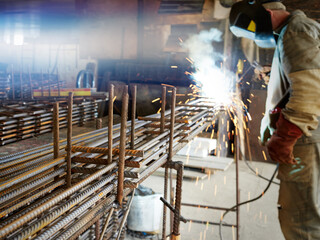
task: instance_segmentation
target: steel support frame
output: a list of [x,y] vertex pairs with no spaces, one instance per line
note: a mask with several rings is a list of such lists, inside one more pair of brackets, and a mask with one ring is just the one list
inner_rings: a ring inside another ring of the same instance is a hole
[[[235,132],[236,138],[235,145],[234,158],[235,166],[236,166],[235,170],[236,180],[235,184],[236,188],[236,196],[235,201],[236,199],[236,204],[237,206],[240,202],[240,198],[239,179],[239,157],[240,153],[239,144],[239,138],[238,133],[236,127],[236,134]],[[233,227],[237,228],[236,229],[236,239],[239,240],[240,218],[239,206],[234,209],[236,210],[232,210],[236,215],[236,224],[222,224],[222,226]],[[216,210],[225,211],[229,210],[229,208],[223,207],[204,205],[202,205],[190,203],[181,203],[182,206],[196,207],[199,208],[212,209]],[[191,221],[197,223],[203,224],[220,225],[220,223],[219,222],[215,222],[201,221],[193,219],[188,219],[186,220]]]

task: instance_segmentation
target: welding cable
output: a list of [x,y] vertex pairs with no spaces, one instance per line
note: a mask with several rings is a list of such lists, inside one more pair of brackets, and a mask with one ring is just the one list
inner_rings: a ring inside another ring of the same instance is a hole
[[245,204],[252,202],[253,202],[259,199],[263,196],[265,195],[265,194],[268,190],[271,185],[272,182],[277,172],[279,167],[279,163],[278,163],[272,176],[270,180],[269,178],[269,182],[268,184],[262,193],[258,196],[250,200],[242,202],[238,204],[237,204],[230,208],[225,211],[220,220],[219,227],[219,232],[220,240],[223,240],[222,231],[222,226],[223,222],[222,222],[224,218],[229,212],[234,210]]
[[[251,167],[247,159],[244,159],[244,161],[249,169],[257,176],[269,182],[271,180],[267,178],[260,174]],[[273,184],[280,185],[280,183],[278,182],[272,181]]]
[[[244,161],[248,168],[257,176],[267,181],[271,180],[263,176],[253,169],[250,165],[247,159],[247,158],[244,157]],[[249,138],[248,131],[246,131],[246,137],[247,147],[249,155],[249,160],[252,161],[252,157],[251,150],[249,143]],[[272,181],[273,184],[280,185],[278,182]],[[248,114],[248,113],[247,109],[244,108],[244,109],[246,113],[247,116]]]

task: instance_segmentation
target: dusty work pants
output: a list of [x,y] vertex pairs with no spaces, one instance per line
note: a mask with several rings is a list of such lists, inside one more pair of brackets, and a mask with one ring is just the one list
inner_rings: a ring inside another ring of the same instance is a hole
[[320,239],[320,176],[319,172],[320,164],[320,143],[310,142],[305,138],[298,141],[294,148],[294,156],[299,158],[302,160],[296,165],[288,165],[280,164],[278,177],[280,180],[279,201],[279,219],[282,231],[287,240],[313,240]]

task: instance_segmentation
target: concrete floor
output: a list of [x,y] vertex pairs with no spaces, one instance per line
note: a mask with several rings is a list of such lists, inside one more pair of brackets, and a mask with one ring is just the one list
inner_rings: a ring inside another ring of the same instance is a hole
[[[240,207],[240,240],[268,240],[272,239],[277,240],[283,240],[284,238],[281,232],[277,216],[278,185],[272,184],[267,193],[260,199],[254,202]],[[183,180],[183,193],[182,202],[224,207],[232,207],[235,203],[235,164],[233,164],[225,171],[216,171],[204,180]],[[246,165],[244,161],[240,161],[239,167],[240,173],[240,201],[245,201],[260,195],[267,185],[266,181],[256,176]],[[219,239],[219,227],[214,225],[210,225],[191,223],[186,224],[181,222],[181,239],[186,240],[208,240]],[[182,217],[205,221],[218,222],[222,212],[217,210],[204,209],[182,206]],[[259,162],[252,162],[253,169],[257,169],[260,174],[268,178],[272,176],[275,168],[274,164]],[[156,176],[152,176],[144,181],[143,185],[151,188],[158,193],[163,193],[163,177]],[[222,231],[224,240],[236,239],[236,229],[229,227],[223,227]],[[235,213],[230,213],[224,218],[227,223],[235,224]]]

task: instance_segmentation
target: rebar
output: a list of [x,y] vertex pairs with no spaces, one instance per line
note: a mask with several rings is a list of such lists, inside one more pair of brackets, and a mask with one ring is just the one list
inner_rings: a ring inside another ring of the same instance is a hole
[[15,230],[19,228],[24,224],[30,220],[38,216],[46,210],[55,205],[62,200],[66,198],[91,182],[104,174],[114,168],[115,164],[111,164],[98,171],[87,178],[81,181],[70,188],[62,192],[62,193],[31,211],[23,216],[22,216],[11,223],[0,229],[0,238],[4,237]]
[[[109,153],[109,149],[108,148],[94,147],[75,146],[74,146],[71,149],[72,152],[76,152],[93,153],[100,153],[107,154]],[[125,155],[130,156],[136,156],[143,157],[144,155],[144,151],[142,150],[137,150],[125,149],[124,152]],[[119,154],[120,156],[120,152],[121,152],[119,148],[113,148],[112,151],[113,154]],[[123,133],[123,138],[126,138],[126,133]]]
[[[123,232],[119,228],[119,222],[123,218],[120,228],[125,221],[125,215],[122,214],[126,204],[121,205],[124,197],[146,179],[161,166],[178,168],[169,159],[184,145],[184,141],[205,124],[208,114],[200,107],[175,107],[175,88],[172,92],[172,108],[166,112],[164,107],[162,113],[149,116],[146,119],[156,119],[157,125],[152,122],[143,120],[137,120],[130,129],[126,129],[128,106],[126,93],[123,99],[123,111],[121,124],[112,125],[110,129],[104,128],[71,138],[59,141],[59,159],[54,159],[53,143],[27,151],[0,158],[0,175],[8,178],[0,183],[0,192],[2,203],[0,210],[4,214],[16,211],[13,215],[4,216],[0,224],[0,238],[13,238],[22,239],[26,237],[44,239],[74,239],[83,234],[80,238],[94,238],[106,236],[121,237]],[[65,159],[67,153],[65,149],[71,141],[74,153],[70,153],[74,173],[72,181],[73,185],[63,191],[64,177],[67,166]],[[175,211],[172,236],[178,238],[180,233],[177,218],[180,219],[181,195],[181,187],[180,180],[177,180],[175,207]],[[119,204],[113,215],[114,220],[107,224],[104,235],[98,223],[114,205],[117,200]],[[162,120],[171,122],[159,135],[153,135],[151,127],[159,130]],[[98,184],[111,174],[118,175],[118,181],[109,182],[99,186]],[[125,149],[131,147],[132,132],[133,128],[135,133],[134,138],[134,149]],[[108,132],[111,136],[111,140],[104,137]],[[115,161],[108,165],[107,161],[112,160],[113,157]],[[100,193],[108,188],[107,194]],[[174,119],[184,120],[177,123]],[[90,227],[95,223],[97,227]],[[58,183],[53,179],[58,178]],[[182,172],[178,174],[180,179]],[[166,233],[164,229],[163,233],[164,237]],[[54,169],[59,166],[59,170]],[[168,179],[168,170],[166,179]]]
[[[45,240],[50,238],[50,237],[61,229],[73,220],[82,213],[86,211],[88,208],[92,206],[105,195],[112,191],[114,185],[111,184],[106,187],[102,188],[104,189],[97,194],[96,194],[87,201],[83,203],[77,208],[73,211],[69,212],[67,216],[55,224],[40,235],[39,236],[34,239],[36,240]],[[98,186],[100,187],[111,181],[114,178],[109,178],[104,181]],[[79,203],[82,200],[78,200]],[[50,213],[51,216],[54,213]],[[73,203],[70,205],[74,205]],[[42,224],[43,228],[44,224]]]
[[0,213],[0,218],[5,216],[10,213],[18,209],[18,208],[28,204],[34,200],[46,194],[51,191],[51,190],[63,185],[64,183],[65,185],[65,181],[63,178],[62,180],[49,184],[46,188],[39,191],[38,191],[29,197],[24,199],[23,200],[8,208],[7,208]]
[[126,141],[126,132],[127,124],[128,104],[128,98],[129,98],[128,94],[128,90],[127,86],[126,86],[123,91],[122,102],[121,120],[120,139],[120,150],[119,154],[118,171],[118,179],[117,196],[117,200],[120,206],[122,205],[123,197],[123,192],[124,172],[124,168]]
[[112,161],[113,152],[112,146],[113,148],[113,110],[114,92],[114,85],[110,84],[109,87],[109,100],[108,117],[108,155],[108,159],[107,163],[110,164]]
[[135,130],[135,126],[136,110],[136,105],[137,89],[137,85],[133,85],[132,90],[132,99],[131,116],[131,140],[130,145],[131,149],[134,149]]
[[112,214],[113,216],[114,208],[112,207],[108,214],[108,216],[105,223],[103,227],[102,234],[101,232],[100,239],[98,240],[103,240],[104,235],[107,228],[109,224],[109,222],[111,218]]
[[7,201],[17,196],[22,193],[27,191],[44,182],[62,174],[65,172],[65,169],[61,168],[49,174],[35,180],[22,186],[19,188],[15,189],[12,191],[8,193],[3,195],[0,197],[0,201],[1,205],[0,206]]
[[96,129],[101,129],[102,127],[102,118],[97,118],[96,121]]
[[59,156],[59,102],[55,102],[57,103],[54,103],[53,112],[53,129],[54,147],[54,158],[58,158]]
[[59,158],[48,162],[39,167],[37,167],[27,172],[26,172],[14,177],[11,179],[0,183],[0,192],[7,188],[8,188],[14,185],[15,184],[27,179],[38,174],[55,166],[63,162],[64,160],[63,158]]
[[[14,239],[25,239],[32,235],[38,231],[42,228],[46,226],[57,218],[90,195],[95,191],[114,179],[114,175],[110,177],[96,183],[75,197],[74,197],[69,200],[64,204],[53,211],[46,215],[35,223],[31,225],[24,229],[21,233],[14,237]],[[113,185],[109,185],[109,186],[105,188],[100,192],[93,197],[86,203],[83,204],[73,212],[68,214],[68,218],[72,219],[79,215],[83,211],[93,204],[98,200],[108,193],[113,189]],[[62,221],[55,224],[56,228],[54,229],[50,228],[49,230],[45,232],[45,236],[40,239],[46,239],[54,233],[56,229],[64,226],[68,220]]]
[[68,119],[67,140],[67,144],[66,148],[67,152],[66,158],[67,166],[67,173],[66,177],[67,187],[71,187],[71,156],[72,140],[71,142],[72,136],[72,116],[73,98],[73,92],[69,92],[68,103],[68,116],[67,114]]
[[132,192],[132,194],[126,210],[120,224],[120,226],[116,240],[120,240],[121,235],[122,237],[122,232],[123,228],[128,216],[131,206],[134,196],[135,190],[135,188]]
[[162,133],[164,132],[165,124],[165,114],[166,98],[166,88],[164,85],[162,88],[161,108],[161,115],[160,128],[160,132]]
[[175,167],[177,171],[176,189],[175,208],[173,226],[173,235],[176,236],[180,236],[180,230],[179,232],[180,226],[180,219],[181,205],[182,191],[183,173],[183,163],[181,162],[176,162],[173,164],[177,165]]

